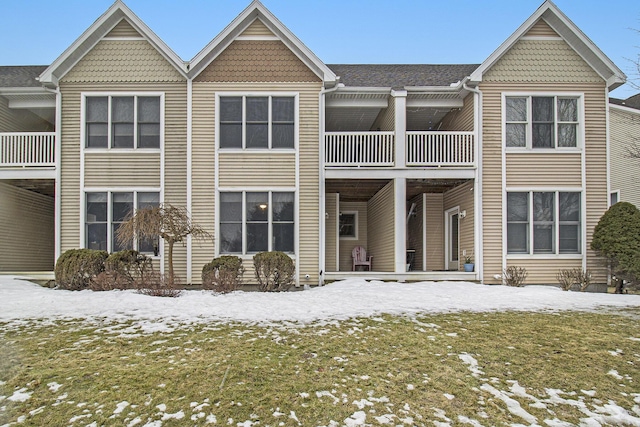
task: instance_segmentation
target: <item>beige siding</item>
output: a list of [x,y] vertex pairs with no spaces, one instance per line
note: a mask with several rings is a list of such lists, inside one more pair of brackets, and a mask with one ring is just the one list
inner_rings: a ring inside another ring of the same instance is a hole
[[525,35],[527,37],[559,37],[557,33],[542,19],[539,19],[529,30]]
[[171,65],[151,44],[144,40],[103,40],[98,43],[78,64],[63,77],[63,81],[69,83],[85,83],[92,84],[114,82],[138,82],[142,83],[151,82],[181,82],[185,80],[176,68]]
[[244,32],[242,32],[241,36],[275,36],[264,24],[260,19],[255,19],[247,28]]
[[391,272],[395,271],[395,244],[394,227],[395,221],[394,204],[394,182],[392,181],[376,193],[368,202],[368,226],[367,230],[368,242],[368,253],[374,256],[371,270],[385,272]]
[[219,155],[219,166],[220,170],[219,183],[219,187],[244,186],[260,186],[267,185],[272,187],[277,186],[285,186],[290,187],[295,186],[295,153],[279,153],[272,151],[266,151],[259,153],[254,152],[234,153],[224,153],[222,150]]
[[407,250],[415,250],[415,255],[413,265],[413,271],[423,271],[423,234],[424,226],[423,215],[424,211],[423,206],[423,202],[424,194],[420,194],[411,200],[407,207],[407,212],[409,212],[412,203],[415,203],[414,215],[409,218],[407,229]]
[[126,19],[122,19],[105,37],[142,37],[131,25]]
[[36,115],[25,109],[10,109],[6,98],[0,96],[0,132],[49,132],[54,130],[54,126]]
[[259,82],[263,83],[276,82],[320,82],[320,80],[308,67],[279,40],[235,40],[218,57],[195,78],[195,82]]
[[442,123],[441,130],[456,131],[474,131],[474,94],[470,94],[464,99],[463,106],[461,109],[451,111],[443,118]]
[[525,284],[554,284],[558,283],[556,275],[560,270],[566,269],[581,268],[583,262],[579,259],[544,259],[540,260],[532,259],[507,259],[507,266],[522,267],[526,268],[528,275]]
[[381,110],[372,127],[374,130],[378,129],[381,131],[395,131],[395,98],[391,97],[387,108]]
[[337,199],[340,196],[336,193],[327,193],[325,196],[325,210],[326,214],[325,218],[325,271],[334,272],[339,270],[339,264],[336,260],[337,256],[337,237],[339,221],[339,215]]
[[[581,176],[581,153],[536,153],[530,151],[526,153],[506,153],[506,178],[508,187],[521,186],[574,186],[581,187],[582,183]],[[563,176],[561,184],[557,179],[560,172]]]
[[426,249],[427,253],[426,260],[426,271],[436,271],[444,269],[444,199],[443,194],[426,194],[426,226],[427,234]]
[[610,167],[611,191],[620,190],[620,201],[630,202],[640,208],[640,159],[634,159],[629,157],[629,149],[640,144],[640,111],[633,113],[614,108],[610,108]]
[[444,194],[444,211],[459,206],[459,212],[466,211],[466,217],[459,220],[459,269],[463,270],[464,259],[463,252],[475,259],[474,252],[474,225],[475,221],[474,214],[474,209],[473,186],[473,182],[468,182],[449,191]]
[[354,247],[361,246],[369,251],[367,244],[367,202],[344,202],[340,201],[340,212],[350,211],[354,211],[358,213],[358,236],[357,240],[341,238],[339,244],[340,244],[339,265],[339,271],[352,271],[353,266],[352,261],[352,252]]
[[132,176],[135,176],[135,186],[160,187],[161,183],[160,157],[160,153],[153,153],[145,152],[133,153],[129,152],[123,153],[118,153],[115,149],[108,153],[93,153],[90,151],[85,151],[85,168],[84,183],[85,187],[124,187],[131,186],[132,182]]
[[54,264],[54,199],[37,193],[0,182],[0,242],[0,272],[19,272],[52,271]]

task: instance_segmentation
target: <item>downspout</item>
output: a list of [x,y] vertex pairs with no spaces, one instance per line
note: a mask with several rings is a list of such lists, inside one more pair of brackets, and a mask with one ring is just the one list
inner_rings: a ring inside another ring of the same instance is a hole
[[476,171],[476,178],[474,184],[474,199],[475,231],[474,235],[476,244],[475,256],[478,278],[482,284],[483,278],[483,211],[482,186],[483,182],[482,175],[482,152],[483,130],[483,95],[481,90],[477,88],[473,88],[467,85],[468,77],[462,82],[462,87],[466,90],[475,94],[474,101],[476,139],[476,160],[477,164]]
[[[187,132],[186,139],[187,151],[186,155],[187,159],[187,184],[186,193],[187,214],[193,222],[193,211],[192,207],[193,201],[193,188],[192,184],[193,176],[193,164],[192,166],[193,156],[192,138],[193,96],[192,79],[188,78],[187,81]],[[192,244],[193,240],[190,233],[187,237],[187,245],[186,249],[187,267],[186,272],[187,280],[187,284],[191,285],[193,282],[192,272],[193,254]]]
[[345,85],[339,82],[339,75],[336,79],[336,83],[332,88],[328,89],[323,86],[319,94],[319,200],[319,273],[318,286],[324,285],[325,264],[325,252],[326,248],[325,235],[326,231],[325,180],[325,166],[324,162],[325,150],[325,95],[335,91]]

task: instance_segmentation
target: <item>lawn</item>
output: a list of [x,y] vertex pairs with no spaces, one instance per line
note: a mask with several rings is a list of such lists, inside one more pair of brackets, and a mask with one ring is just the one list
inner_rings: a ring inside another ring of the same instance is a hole
[[640,309],[636,307],[590,312],[507,311],[377,315],[304,324],[276,323],[270,325],[220,321],[190,322],[153,332],[141,322],[106,319],[53,320],[33,319],[2,321],[0,327],[0,425],[43,426],[162,426],[207,425],[255,426],[462,425],[483,426],[506,425],[640,425]]

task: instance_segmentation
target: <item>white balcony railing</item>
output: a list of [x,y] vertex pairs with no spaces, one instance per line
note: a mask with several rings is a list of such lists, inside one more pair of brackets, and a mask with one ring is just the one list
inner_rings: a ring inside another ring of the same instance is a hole
[[474,143],[474,136],[473,132],[429,131],[424,131],[418,132],[412,131],[407,133],[406,138],[406,166],[438,167],[446,167],[475,166]]
[[346,166],[353,167],[394,166],[394,132],[325,132],[325,166]]
[[55,132],[14,132],[12,133],[0,133],[0,167],[28,167],[55,166]]

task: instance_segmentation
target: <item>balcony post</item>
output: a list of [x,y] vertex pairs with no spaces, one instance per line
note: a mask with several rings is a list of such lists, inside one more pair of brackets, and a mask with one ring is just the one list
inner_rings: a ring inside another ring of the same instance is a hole
[[392,90],[391,94],[394,98],[395,106],[395,166],[398,168],[404,168],[406,165],[406,112],[407,90]]
[[395,274],[402,274],[406,273],[406,189],[406,178],[394,178],[394,197],[395,213],[394,228],[395,246],[394,250],[395,254]]

